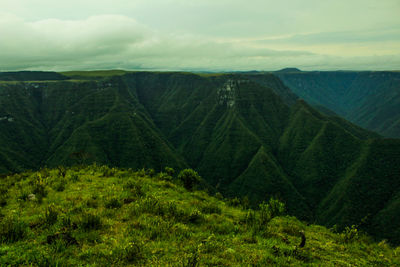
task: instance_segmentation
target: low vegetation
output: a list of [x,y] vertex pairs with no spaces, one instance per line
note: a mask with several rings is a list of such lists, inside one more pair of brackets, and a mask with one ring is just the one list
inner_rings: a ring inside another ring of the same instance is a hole
[[17,174],[0,178],[1,201],[0,218],[0,266],[30,265],[37,266],[75,266],[79,265],[118,266],[136,265],[157,266],[249,266],[281,266],[296,265],[319,266],[395,266],[400,264],[400,248],[393,248],[385,242],[376,243],[352,226],[339,233],[317,225],[308,225],[293,217],[285,216],[285,205],[274,198],[262,203],[257,210],[247,209],[246,200],[226,200],[218,193],[214,198],[196,187],[201,178],[192,170],[185,170],[179,173],[170,168],[160,173],[149,170],[134,171],[93,165],[86,167],[62,168]]

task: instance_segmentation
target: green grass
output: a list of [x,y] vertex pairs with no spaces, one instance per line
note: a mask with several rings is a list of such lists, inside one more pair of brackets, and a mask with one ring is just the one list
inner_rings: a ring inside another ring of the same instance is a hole
[[104,77],[121,76],[127,73],[128,73],[128,71],[122,70],[96,70],[92,71],[74,71],[60,72],[60,74],[61,74],[68,77]]
[[[17,174],[1,178],[0,185],[2,195],[8,195],[0,213],[0,265],[65,266],[111,266],[143,265],[150,266],[302,266],[394,266],[400,264],[400,248],[393,248],[384,242],[375,243],[354,228],[349,228],[342,233],[335,233],[322,226],[305,224],[294,217],[280,215],[283,211],[282,203],[273,200],[260,206],[260,210],[243,209],[238,201],[235,207],[221,199],[197,190],[187,191],[169,168],[169,174],[142,170],[138,172],[93,165],[85,167],[62,168]],[[306,235],[305,247],[300,247],[302,230]],[[61,181],[64,185],[63,191],[58,188]],[[19,198],[27,193],[29,197]],[[41,201],[37,196],[42,193]]]

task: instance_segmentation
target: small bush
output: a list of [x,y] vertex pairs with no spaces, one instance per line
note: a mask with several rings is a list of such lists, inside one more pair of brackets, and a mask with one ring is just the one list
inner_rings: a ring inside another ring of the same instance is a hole
[[178,178],[181,182],[182,180],[183,185],[186,189],[190,191],[193,190],[196,185],[200,183],[201,179],[197,172],[192,169],[184,169],[179,173]]
[[17,199],[24,201],[27,201],[29,197],[30,193],[31,195],[30,191],[29,191],[25,189],[21,189],[18,196],[17,195]]
[[162,205],[159,200],[160,199],[150,196],[148,197],[146,197],[142,203],[141,207],[142,211],[143,212],[151,214],[163,216],[165,214],[165,210],[164,210]]
[[230,199],[228,200],[228,204],[233,207],[239,207],[241,203],[240,199],[236,197],[232,199]]
[[65,189],[65,181],[60,181],[58,182],[53,185],[53,189],[58,192],[63,192]]
[[2,195],[0,195],[0,207],[5,207],[7,205],[7,201],[8,195],[6,194]]
[[358,240],[359,234],[357,227],[354,225],[350,226],[352,227],[348,227],[348,225],[340,235],[341,238],[344,243],[350,243],[350,242]]
[[202,214],[199,210],[193,210],[189,215],[187,218],[187,221],[190,223],[196,224],[201,223],[204,219],[203,215]]
[[85,231],[96,230],[101,229],[102,225],[102,221],[100,217],[97,215],[89,213],[87,213],[83,215],[80,222],[80,228],[81,228]]
[[101,172],[103,177],[110,177],[115,175],[116,171],[116,169],[114,168],[109,168],[108,166],[104,165],[105,166],[101,166],[99,170]]
[[45,224],[50,225],[52,225],[57,222],[58,217],[59,213],[54,205],[49,205],[51,206],[48,206],[45,212],[44,218]]
[[165,167],[165,169],[164,169],[166,174],[170,175],[168,176],[173,176],[175,174],[175,170],[174,169],[169,167]]
[[96,197],[93,197],[87,200],[86,201],[86,206],[90,208],[97,208],[98,206],[98,201]]
[[246,214],[241,218],[240,222],[249,225],[254,225],[257,221],[256,212],[250,209],[246,212]]
[[206,214],[211,214],[215,213],[217,214],[221,214],[222,210],[221,209],[218,205],[217,203],[211,202],[206,202],[205,204],[200,207],[201,212],[205,213]]
[[155,170],[150,168],[151,169],[148,169],[145,171],[146,175],[150,176],[148,177],[153,177],[155,174]]
[[112,198],[107,201],[106,201],[105,206],[106,208],[115,209],[113,208],[118,208],[122,207],[122,203],[118,198],[114,197]]
[[79,180],[79,175],[77,174],[73,174],[70,176],[70,180],[73,182],[78,182]]
[[283,214],[285,210],[285,205],[277,199],[271,198],[268,203],[262,202],[259,206],[259,215],[260,215],[259,219],[259,223],[263,225],[263,224],[267,224],[269,221],[275,217]]
[[185,256],[184,261],[182,265],[185,267],[196,267],[200,265],[199,261],[200,261],[199,249],[198,247],[194,247],[190,250],[193,250]]
[[50,174],[49,169],[45,168],[43,168],[39,171],[41,176],[41,177],[46,178],[50,176]]
[[136,263],[141,260],[144,259],[144,254],[143,250],[142,245],[137,242],[129,242],[127,245],[121,246],[114,248],[111,254],[112,255],[110,259],[108,260],[112,263],[124,263],[131,264]]
[[24,239],[26,235],[28,225],[22,221],[19,220],[15,217],[8,217],[4,219],[3,219],[1,223],[0,224],[0,242],[10,243],[18,241]]
[[67,171],[65,168],[66,167],[60,166],[57,167],[59,176],[62,176],[60,177],[65,178]]
[[129,179],[123,186],[125,190],[126,190],[130,191],[133,196],[137,197],[141,197],[145,195],[144,191],[143,191],[142,187],[137,181],[133,179]]
[[223,195],[219,192],[218,191],[215,195],[215,198],[220,199],[218,200],[223,200]]
[[166,173],[161,172],[161,173],[158,174],[157,177],[160,181],[161,180],[172,182],[173,181],[173,177],[169,175]]
[[35,194],[40,203],[42,199],[43,198],[47,196],[46,183],[45,179],[42,178],[41,175],[38,175],[33,181],[32,191],[34,191],[31,193]]
[[123,248],[123,257],[127,263],[132,263],[136,262],[144,258],[142,246],[137,243],[139,242],[131,242]]

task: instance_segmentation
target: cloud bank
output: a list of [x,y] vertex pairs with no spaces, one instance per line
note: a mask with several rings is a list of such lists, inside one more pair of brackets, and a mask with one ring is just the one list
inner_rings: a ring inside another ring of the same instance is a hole
[[[52,70],[123,69],[170,70],[205,70],[216,71],[239,70],[274,70],[290,66],[298,67],[305,70],[354,69],[370,69],[381,70],[400,69],[400,31],[396,19],[386,18],[382,25],[360,30],[360,25],[355,23],[346,27],[347,21],[337,21],[336,27],[331,27],[330,17],[322,19],[323,14],[315,13],[314,22],[322,21],[321,25],[315,25],[306,18],[312,10],[321,12],[328,6],[317,1],[292,2],[296,9],[274,13],[284,8],[284,4],[277,5],[274,9],[258,10],[264,2],[255,0],[256,5],[248,5],[241,8],[244,2],[239,0],[227,1],[223,0],[214,4],[209,1],[196,2],[175,0],[161,1],[118,1],[110,10],[116,14],[101,14],[104,10],[97,10],[94,15],[81,6],[82,10],[73,18],[66,18],[57,13],[51,15],[43,13],[39,17],[26,15],[28,4],[17,7],[14,1],[3,0],[7,3],[0,17],[0,71],[19,70]],[[98,1],[98,7],[106,8],[105,1]],[[400,8],[395,2],[390,1],[392,9]],[[379,10],[373,12],[385,14],[385,5]],[[34,1],[50,5],[50,1]],[[177,12],[183,12],[181,17],[175,18]],[[356,12],[353,19],[361,19]],[[84,2],[93,4],[93,0]],[[372,5],[371,1],[363,2]]]

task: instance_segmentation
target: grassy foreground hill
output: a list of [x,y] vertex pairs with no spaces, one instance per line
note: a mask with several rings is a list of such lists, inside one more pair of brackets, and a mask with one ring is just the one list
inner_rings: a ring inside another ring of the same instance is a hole
[[222,200],[220,195],[212,196],[203,191],[185,189],[171,168],[157,174],[152,170],[133,171],[92,165],[85,167],[46,169],[36,172],[28,172],[2,177],[0,181],[1,198],[0,245],[0,265],[66,266],[77,265],[120,266],[135,265],[158,266],[320,266],[398,266],[400,262],[400,248],[393,248],[384,242],[375,243],[352,227],[341,233],[336,233],[322,226],[305,224],[294,217],[282,215],[284,206],[278,201],[274,200],[261,204],[257,210],[246,209],[246,201]]

